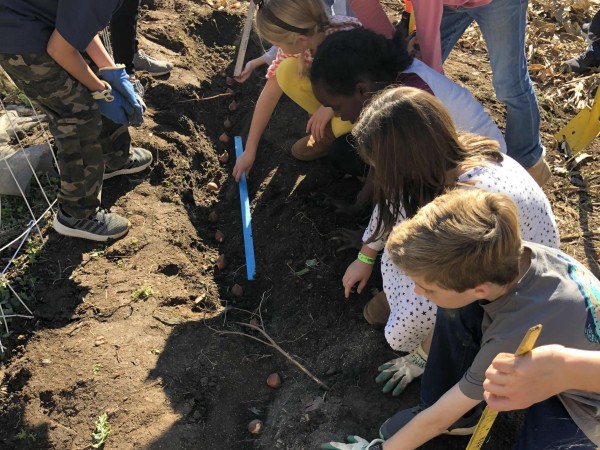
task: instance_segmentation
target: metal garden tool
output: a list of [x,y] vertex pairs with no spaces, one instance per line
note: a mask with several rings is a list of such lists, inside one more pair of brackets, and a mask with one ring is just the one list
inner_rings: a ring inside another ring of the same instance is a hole
[[559,149],[565,156],[570,157],[578,153],[590,143],[600,132],[600,88],[598,88],[595,96],[594,103],[592,107],[587,106],[583,109],[564,127],[559,132],[554,135],[554,140],[559,144]]

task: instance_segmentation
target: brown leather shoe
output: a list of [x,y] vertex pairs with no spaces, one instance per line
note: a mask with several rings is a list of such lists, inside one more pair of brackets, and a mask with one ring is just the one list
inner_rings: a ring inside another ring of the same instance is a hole
[[315,141],[311,134],[300,139],[292,146],[291,151],[292,155],[297,159],[303,161],[312,161],[327,156],[331,144],[335,138],[330,123],[326,126],[323,138],[319,141]]
[[531,167],[527,170],[537,183],[541,188],[550,180],[552,173],[550,168],[548,164],[545,159],[545,155],[541,155],[543,156]]
[[390,313],[390,309],[385,292],[381,291],[372,298],[365,306],[363,310],[363,316],[368,323],[372,325],[384,325],[387,323]]

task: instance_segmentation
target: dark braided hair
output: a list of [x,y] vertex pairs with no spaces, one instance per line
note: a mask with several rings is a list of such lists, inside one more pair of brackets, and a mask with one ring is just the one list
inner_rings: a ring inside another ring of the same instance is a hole
[[318,47],[310,71],[311,85],[320,84],[330,95],[342,95],[349,96],[354,93],[356,83],[367,79],[376,83],[382,83],[386,86],[393,83],[399,73],[411,65],[413,58],[406,50],[406,42],[400,33],[396,33],[391,40],[370,30],[358,28],[353,30],[336,32],[326,37]]

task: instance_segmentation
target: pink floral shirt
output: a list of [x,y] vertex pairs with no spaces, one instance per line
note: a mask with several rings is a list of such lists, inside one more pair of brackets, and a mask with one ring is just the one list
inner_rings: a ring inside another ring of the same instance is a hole
[[[330,24],[326,27],[324,32],[326,36],[339,31],[345,31],[360,27],[362,26],[361,22],[356,18],[345,16],[332,16],[330,19]],[[269,67],[266,74],[266,78],[269,79],[275,76],[276,69],[283,60],[289,57],[296,57],[299,55],[291,55],[284,52],[279,48],[275,58]],[[310,49],[305,51],[304,58],[307,68],[311,66],[313,61],[313,55]]]

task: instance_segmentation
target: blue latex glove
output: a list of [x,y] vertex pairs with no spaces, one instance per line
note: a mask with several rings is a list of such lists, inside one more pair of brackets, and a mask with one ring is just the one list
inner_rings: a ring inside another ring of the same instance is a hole
[[143,122],[143,114],[144,110],[137,97],[132,84],[125,70],[124,65],[117,65],[116,67],[104,68],[99,69],[100,78],[109,83],[113,89],[113,93],[116,91],[132,106],[132,114],[128,115],[130,125],[137,126],[141,125]]
[[117,91],[112,91],[110,94],[102,98],[95,98],[96,104],[97,104],[101,114],[114,122],[127,126],[129,125],[129,118],[133,113],[133,109],[129,103]]
[[384,441],[380,439],[376,439],[370,442],[364,439],[359,436],[353,435],[349,435],[347,438],[348,443],[333,442],[329,442],[321,445],[321,449],[328,450],[366,450],[374,447],[372,445],[383,443]]

